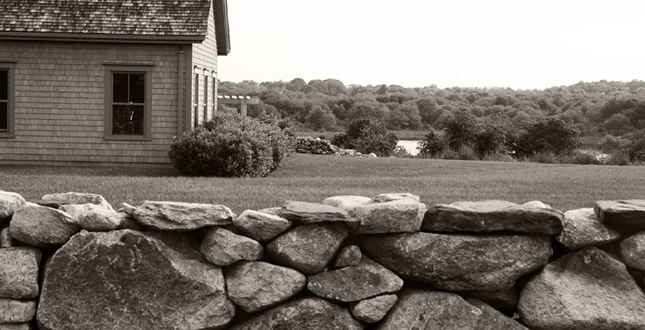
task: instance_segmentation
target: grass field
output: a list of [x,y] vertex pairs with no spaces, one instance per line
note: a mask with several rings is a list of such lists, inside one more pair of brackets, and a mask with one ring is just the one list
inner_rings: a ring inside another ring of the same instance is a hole
[[180,177],[172,170],[109,168],[87,168],[0,166],[0,189],[19,193],[28,199],[37,199],[48,193],[73,191],[99,193],[117,208],[123,202],[134,204],[144,200],[164,200],[221,204],[231,207],[237,214],[246,209],[257,209],[282,205],[285,200],[320,202],[326,197],[338,195],[355,195],[372,196],[379,193],[406,192],[420,195],[423,202],[429,205],[464,200],[500,199],[521,203],[532,200],[540,200],[561,210],[592,206],[595,200],[630,199],[645,199],[645,166],[629,166],[552,165],[531,163],[512,163],[419,159],[379,158],[363,158],[294,154],[287,158],[282,167],[267,178],[243,179]]

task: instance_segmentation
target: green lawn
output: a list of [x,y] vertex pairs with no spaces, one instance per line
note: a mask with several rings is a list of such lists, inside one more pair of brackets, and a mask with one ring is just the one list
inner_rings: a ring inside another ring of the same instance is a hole
[[396,192],[408,192],[419,195],[427,205],[465,200],[501,199],[521,203],[531,200],[540,200],[562,210],[592,206],[594,201],[608,199],[645,199],[645,166],[625,166],[551,165],[531,163],[501,163],[495,162],[384,158],[363,158],[294,154],[288,158],[280,169],[265,178],[239,179],[179,177],[173,170],[106,168],[87,168],[0,166],[0,189],[19,193],[28,199],[38,199],[46,193],[74,191],[102,194],[109,202],[118,207],[122,202],[135,203],[145,200],[164,200],[221,204],[231,207],[237,214],[246,209],[257,209],[281,205],[286,200],[320,202],[326,197],[338,195],[356,195],[371,196],[379,193]]

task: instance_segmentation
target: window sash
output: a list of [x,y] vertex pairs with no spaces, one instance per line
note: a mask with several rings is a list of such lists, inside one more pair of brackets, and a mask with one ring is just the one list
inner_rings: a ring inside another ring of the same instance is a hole
[[[112,89],[112,100],[111,113],[112,117],[111,124],[111,136],[146,136],[146,101],[147,93],[145,84],[146,80],[146,72],[134,71],[123,72],[121,71],[111,71]],[[126,86],[116,86],[116,77],[127,75]],[[143,84],[136,84],[133,80],[137,76],[143,76]],[[145,102],[132,102],[133,99],[142,100]],[[118,96],[116,92],[117,87],[121,89]]]
[[2,80],[0,83],[1,92],[0,90],[0,138],[14,138],[14,118],[15,114],[14,103],[15,90],[14,89],[15,72],[16,62],[4,62],[0,61],[0,76]]

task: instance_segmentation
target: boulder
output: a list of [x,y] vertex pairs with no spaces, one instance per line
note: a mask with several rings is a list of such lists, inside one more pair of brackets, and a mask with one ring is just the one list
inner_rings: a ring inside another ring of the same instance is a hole
[[0,222],[7,219],[11,216],[18,210],[23,207],[26,203],[25,199],[20,195],[16,193],[4,191],[0,190]]
[[355,318],[367,323],[375,323],[381,320],[395,304],[398,298],[396,294],[387,294],[355,302],[350,304],[350,311]]
[[531,279],[522,290],[518,307],[519,314],[527,326],[532,329],[566,330],[645,329],[645,296],[634,280],[628,273],[624,264],[596,247],[589,247],[567,255],[545,266],[542,271]]
[[552,252],[550,237],[544,236],[488,234],[484,235],[444,234],[417,232],[419,233],[376,235],[362,235],[362,242],[363,253],[405,279],[430,283],[437,288],[450,291],[491,291],[505,289],[511,287],[519,277],[539,269],[548,262]]
[[0,298],[0,324],[7,323],[20,323],[27,322],[31,321],[34,317],[36,313],[37,304],[36,300],[21,300]]
[[359,264],[362,259],[362,253],[359,246],[355,245],[350,245],[343,248],[339,253],[334,263],[334,268],[340,268],[350,266],[355,266]]
[[523,204],[521,205],[528,208],[538,208],[551,209],[553,208],[549,205],[537,200],[533,200],[535,201],[530,201]]
[[620,254],[623,261],[626,265],[639,270],[645,270],[645,231],[643,231],[631,236],[624,240],[620,244]]
[[519,293],[515,287],[511,287],[509,288],[500,290],[492,291],[475,291],[463,292],[464,298],[480,300],[493,307],[512,310],[516,310],[518,305],[519,297]]
[[235,306],[227,299],[222,269],[207,262],[197,250],[198,244],[188,236],[179,233],[141,232],[130,230],[119,230],[108,232],[93,232],[81,231],[55,253],[46,269],[37,314],[39,328],[45,330],[102,330],[175,329],[179,330],[210,329],[220,329],[226,326],[234,316]]
[[230,266],[225,269],[225,277],[228,296],[231,301],[248,313],[252,313],[260,311],[285,301],[300,292],[306,286],[306,277],[301,273],[295,270],[259,261],[255,262],[241,261]]
[[401,292],[395,305],[385,317],[374,329],[379,330],[428,330],[432,329],[451,330],[497,330],[501,329],[516,330],[528,330],[527,328],[483,303],[475,305],[469,303],[459,296],[453,293],[413,289],[406,289]]
[[200,250],[207,260],[218,266],[226,266],[241,260],[255,261],[263,257],[263,247],[256,241],[247,237],[239,235],[220,227],[213,227],[206,230],[206,234],[201,244]]
[[94,204],[68,204],[60,206],[60,210],[65,212],[72,216],[74,222],[82,229],[90,231],[105,231],[114,230],[122,226],[124,219],[121,215],[112,209],[109,209],[103,206]]
[[274,307],[236,325],[228,330],[289,330],[293,329],[340,330],[360,330],[365,328],[358,321],[353,318],[347,309],[321,298],[315,297],[302,297],[287,302]]
[[55,209],[34,204],[29,203],[15,213],[10,224],[10,231],[13,238],[31,246],[40,247],[60,246],[67,242],[71,236],[81,230],[68,213]]
[[343,196],[336,196],[327,198],[323,200],[323,204],[333,206],[344,210],[348,212],[356,206],[367,203],[371,200],[369,197],[348,195]]
[[39,266],[42,256],[40,249],[28,247],[13,247],[11,248],[4,248],[0,249],[0,298],[25,299],[31,299],[39,297],[39,286],[38,282],[39,270]]
[[457,232],[476,233],[509,232],[537,235],[552,235],[559,234],[563,227],[562,221],[563,215],[560,211],[550,209],[526,207],[504,201],[489,200],[477,202],[457,202],[449,204],[439,204],[429,208],[425,215],[421,229],[422,231],[439,232]]
[[292,226],[292,221],[287,220],[278,216],[251,210],[246,210],[233,220],[233,225],[240,233],[261,243],[266,243],[288,229]]
[[5,227],[1,229],[0,230],[0,248],[5,248],[12,247],[15,245],[13,241],[13,239],[10,232],[10,227]]
[[618,200],[616,201],[597,201],[594,206],[594,210],[596,215],[601,222],[610,227],[624,233],[632,233],[645,230],[645,200]]
[[322,223],[318,224],[306,224],[292,229],[274,239],[265,246],[266,253],[279,264],[288,267],[293,268],[307,275],[319,273],[325,269],[349,234],[349,230],[347,226],[341,223]]
[[318,203],[314,203],[294,201],[287,201],[277,215],[289,220],[296,220],[305,223],[332,222],[354,222],[354,221],[345,210],[332,206]]
[[563,224],[563,231],[554,238],[570,250],[575,250],[590,246],[603,245],[614,241],[620,237],[620,232],[606,226],[598,220],[594,212],[593,208],[582,208],[584,209],[571,210],[564,213]]
[[364,256],[359,264],[360,265],[347,267],[331,271],[324,272],[314,275],[308,277],[307,289],[316,295],[327,299],[342,302],[351,302],[358,301],[387,293],[394,293],[399,291],[404,284],[402,279],[386,268],[378,264]]
[[409,193],[385,193],[383,194],[379,194],[371,198],[369,202],[372,203],[381,203],[394,201],[401,200],[410,200],[415,202],[420,203],[420,198],[418,195],[414,195]]
[[32,328],[29,323],[13,323],[9,324],[0,324],[0,330],[32,330]]
[[354,207],[350,212],[359,222],[359,232],[363,234],[370,234],[393,233],[415,232],[420,229],[423,217],[426,210],[426,205],[411,199],[400,199],[390,201],[364,204]]
[[105,198],[98,194],[86,193],[69,192],[67,193],[60,193],[50,194],[44,195],[41,199],[41,201],[62,205],[67,204],[94,204],[102,206],[110,210],[114,211],[113,207],[105,200]]
[[188,231],[210,226],[230,225],[235,214],[228,207],[220,205],[175,202],[145,201],[137,206],[133,213],[134,218],[142,225],[165,231]]

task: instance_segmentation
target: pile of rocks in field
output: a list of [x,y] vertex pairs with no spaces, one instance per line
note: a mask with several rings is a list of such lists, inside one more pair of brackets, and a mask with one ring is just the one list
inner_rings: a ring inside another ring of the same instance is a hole
[[378,157],[373,153],[363,155],[363,154],[352,149],[343,149],[336,146],[332,145],[330,141],[325,139],[317,138],[308,136],[304,137],[296,137],[296,153],[318,154],[325,155],[349,156],[360,157],[358,156],[373,157]]
[[237,216],[223,205],[146,201],[116,210],[99,195],[74,193],[46,195],[41,200],[28,202],[18,194],[0,191],[0,329],[80,330],[163,329],[195,330],[208,329],[418,329],[645,329],[645,200],[598,201],[594,208],[561,212],[535,201],[521,205],[502,201],[460,202],[427,206],[415,195],[404,193],[373,196],[335,196],[318,203],[287,201],[282,207],[245,211]]

